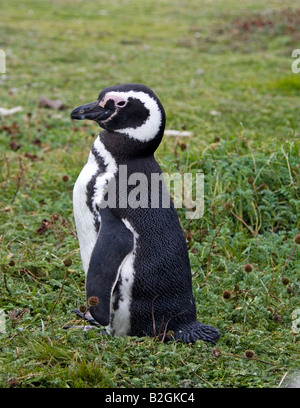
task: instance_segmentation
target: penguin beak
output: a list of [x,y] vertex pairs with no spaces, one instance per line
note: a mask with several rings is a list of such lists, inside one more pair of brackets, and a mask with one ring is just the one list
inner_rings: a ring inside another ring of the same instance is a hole
[[78,107],[73,110],[70,115],[71,119],[83,120],[84,119],[93,120],[99,123],[100,122],[107,119],[112,115],[113,111],[114,110],[106,109],[102,108],[99,104],[99,100],[95,102],[89,103]]

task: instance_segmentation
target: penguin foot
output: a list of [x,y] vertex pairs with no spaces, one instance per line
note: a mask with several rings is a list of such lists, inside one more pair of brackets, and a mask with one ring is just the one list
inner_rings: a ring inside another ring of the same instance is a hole
[[[82,329],[83,331],[87,331],[92,329],[96,329],[97,331],[98,327],[90,325],[67,325],[69,326],[65,326],[62,328],[66,330],[71,329]],[[99,333],[101,334],[106,334],[106,332],[104,331],[102,332]]]
[[99,326],[99,324],[92,316],[88,311],[85,313],[80,312],[79,309],[75,309],[71,311],[75,313],[79,316],[79,317],[85,320],[91,325],[95,326]]
[[186,343],[193,343],[197,341],[197,340],[201,340],[209,342],[215,344],[219,338],[220,334],[219,330],[211,326],[203,324],[198,321],[194,321],[190,323],[182,326],[181,325],[180,329],[174,331],[174,336],[175,340],[180,340]]
[[[67,325],[62,328],[67,329],[82,329],[83,331],[87,331],[92,329],[96,329],[99,330],[99,328],[100,324],[95,320],[93,318],[89,312],[83,313],[78,310],[79,309],[74,309],[73,312],[77,314],[81,319],[83,319],[89,323],[90,324],[84,325]],[[108,333],[105,331],[100,331],[99,334],[101,335],[105,335]]]

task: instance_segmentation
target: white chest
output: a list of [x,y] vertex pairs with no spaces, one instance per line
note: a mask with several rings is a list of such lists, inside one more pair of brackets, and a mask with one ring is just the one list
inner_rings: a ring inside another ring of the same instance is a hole
[[[100,204],[103,199],[107,184],[112,177],[117,173],[117,167],[116,162],[98,138],[95,142],[91,151],[87,162],[80,173],[73,189],[73,208],[76,227],[78,237],[83,268],[87,275],[91,256],[97,239],[98,232],[96,225],[100,226],[101,233],[101,213],[99,210]],[[119,293],[113,293],[111,301],[111,323],[107,328],[112,334],[125,335],[129,333],[130,329],[130,306],[132,299],[132,286],[134,278],[134,263],[136,248],[136,243],[138,236],[127,220],[123,219],[124,224],[134,234],[134,249],[123,261],[119,268],[117,277],[114,287],[120,278]],[[99,169],[99,156],[102,160],[104,165],[103,169]],[[117,305],[116,309],[113,305]]]
[[[73,209],[77,233],[78,237],[83,268],[86,274],[89,265],[90,257],[96,241],[97,236],[97,232],[95,228],[95,216],[88,205],[87,186],[90,181],[98,172],[98,166],[94,156],[91,152],[88,161],[82,170],[74,186],[73,193]],[[99,215],[99,222],[100,220],[100,213]]]
[[[82,170],[74,186],[73,193],[73,208],[76,227],[79,243],[83,267],[86,274],[87,272],[92,252],[96,242],[98,231],[97,224],[100,225],[101,219],[100,213],[97,207],[103,198],[105,189],[108,182],[114,176],[117,171],[117,166],[115,161],[98,137],[94,143],[86,164]],[[103,168],[99,168],[99,157],[103,164]]]

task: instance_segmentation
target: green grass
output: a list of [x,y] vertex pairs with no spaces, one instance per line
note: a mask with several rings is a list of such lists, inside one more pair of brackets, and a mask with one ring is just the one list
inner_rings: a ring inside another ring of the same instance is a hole
[[[6,51],[7,75],[0,75],[1,106],[8,108],[20,105],[24,111],[0,120],[1,167],[0,256],[0,307],[6,314],[6,333],[0,334],[0,387],[277,387],[285,374],[291,375],[299,369],[299,334],[292,330],[294,311],[300,308],[300,250],[293,240],[299,232],[299,178],[300,160],[299,99],[300,75],[291,73],[292,50],[300,45],[300,13],[292,1],[269,1],[267,6],[257,1],[203,1],[175,2],[164,0],[97,2],[59,0],[48,2],[20,0],[17,7],[12,3],[1,6],[0,47]],[[205,210],[202,219],[187,222],[184,209],[178,211],[187,239],[192,268],[194,293],[200,320],[218,327],[223,335],[216,346],[222,351],[219,357],[211,345],[199,341],[193,346],[174,342],[166,344],[147,338],[111,338],[94,331],[64,330],[62,325],[76,321],[71,310],[85,302],[84,281],[72,212],[72,187],[85,161],[98,128],[94,124],[71,122],[68,116],[72,108],[95,99],[103,87],[125,82],[142,82],[153,88],[165,106],[168,129],[184,129],[193,132],[193,137],[178,139],[165,137],[155,156],[165,172],[195,172],[200,169],[205,174]],[[60,99],[67,108],[61,112],[38,107],[41,95],[54,99]],[[246,349],[254,351],[253,359],[245,358]],[[246,263],[254,267],[249,273],[244,270]],[[66,267],[63,260],[72,259],[72,265]]]

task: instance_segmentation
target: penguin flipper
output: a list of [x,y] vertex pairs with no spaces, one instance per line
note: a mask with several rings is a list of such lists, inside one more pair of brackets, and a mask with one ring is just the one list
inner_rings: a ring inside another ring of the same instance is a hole
[[193,343],[197,341],[197,340],[201,340],[209,342],[215,344],[219,338],[220,334],[219,330],[212,326],[207,325],[203,324],[196,320],[188,324],[182,325],[179,330],[174,331],[174,336],[175,340],[180,340],[186,343]]
[[91,306],[89,310],[93,318],[102,325],[108,326],[110,318],[110,306],[112,293],[118,278],[121,264],[126,256],[132,251],[134,243],[132,232],[126,227],[122,220],[116,217],[109,208],[101,209],[101,227],[91,257],[86,279],[86,293],[88,304]]

